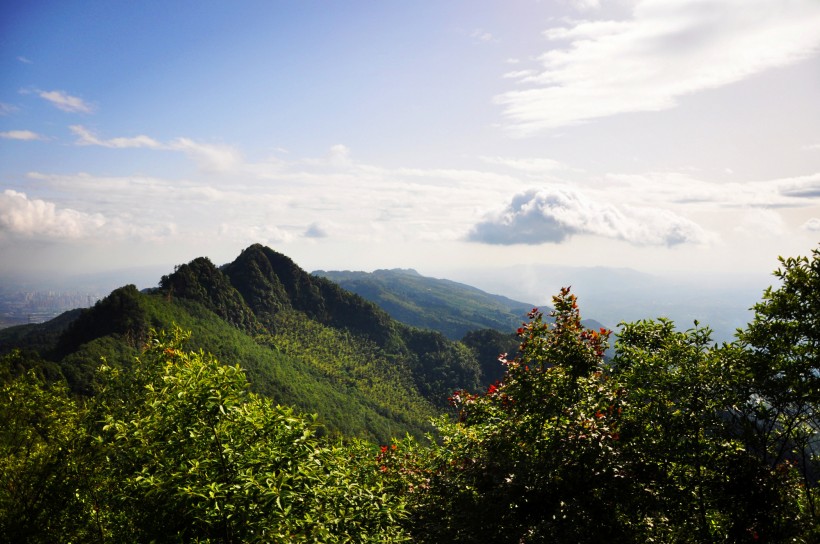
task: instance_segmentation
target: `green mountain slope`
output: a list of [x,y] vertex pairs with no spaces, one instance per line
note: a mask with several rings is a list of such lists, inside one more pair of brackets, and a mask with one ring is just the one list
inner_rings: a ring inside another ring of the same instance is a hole
[[515,331],[526,318],[533,305],[497,295],[490,294],[473,287],[453,281],[422,276],[414,270],[394,269],[390,270],[377,270],[371,273],[344,271],[314,271],[314,275],[332,280],[341,286],[375,303],[396,319],[412,326],[436,330],[454,340],[463,338],[468,332],[480,329],[493,329],[505,332]]
[[[481,384],[486,386],[501,378],[504,368],[498,361],[498,355],[506,353],[511,359],[516,355],[519,341],[514,332],[525,321],[533,305],[486,292],[474,287],[449,280],[426,277],[411,269],[375,270],[371,273],[355,271],[314,271],[315,276],[328,279],[376,304],[397,320],[414,327],[437,331],[454,340],[459,340],[473,351],[479,364]],[[607,327],[593,319],[584,319],[583,326],[596,330]],[[611,346],[606,355],[610,358],[614,353]],[[546,314],[550,309],[544,308]]]
[[419,437],[430,429],[429,418],[446,405],[447,396],[456,389],[478,390],[480,370],[472,350],[433,331],[415,329],[398,322],[374,304],[326,279],[309,275],[286,256],[256,244],[224,267],[216,267],[204,256],[175,268],[174,272],[162,277],[159,288],[140,293],[133,285],[118,289],[89,309],[65,315],[46,324],[0,330],[0,355],[14,353],[14,368],[4,369],[0,377],[36,366],[45,375],[61,374],[76,393],[90,395],[95,390],[95,370],[103,357],[110,364],[127,370],[154,330],[178,327],[192,331],[191,347],[213,353],[222,363],[242,365],[254,390],[282,404],[293,405],[306,412],[316,413],[329,432],[349,436],[363,436],[383,442],[408,432]]

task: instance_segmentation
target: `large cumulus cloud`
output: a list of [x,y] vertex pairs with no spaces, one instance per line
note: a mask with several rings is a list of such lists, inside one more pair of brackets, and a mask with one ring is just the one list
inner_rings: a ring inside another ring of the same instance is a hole
[[10,234],[25,237],[37,237],[71,239],[80,238],[101,227],[107,222],[101,214],[90,214],[67,208],[60,209],[54,203],[38,199],[29,199],[26,194],[12,190],[5,190],[0,196],[0,234]]
[[561,243],[574,235],[585,234],[621,240],[636,245],[660,245],[671,246],[681,244],[706,242],[710,236],[699,225],[668,210],[649,208],[635,208],[594,201],[572,187],[554,186],[545,188],[527,190],[514,196],[509,204],[502,210],[487,217],[472,228],[467,237],[471,241],[500,245],[523,244]]

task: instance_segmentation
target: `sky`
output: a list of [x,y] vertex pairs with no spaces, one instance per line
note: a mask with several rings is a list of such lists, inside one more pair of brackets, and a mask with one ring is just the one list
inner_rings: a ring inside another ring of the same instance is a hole
[[616,267],[654,275],[704,278],[769,277],[780,256],[809,255],[820,239],[820,2],[816,0],[400,0],[334,2],[310,0],[134,2],[5,0],[0,7],[0,276],[77,273],[180,264],[202,255],[221,265],[254,242],[287,254],[306,270],[414,268],[423,274],[469,281],[491,270],[503,270],[514,288],[516,267]]

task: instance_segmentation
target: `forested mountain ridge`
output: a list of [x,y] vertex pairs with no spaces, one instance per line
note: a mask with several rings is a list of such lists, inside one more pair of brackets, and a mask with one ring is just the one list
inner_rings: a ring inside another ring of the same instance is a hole
[[309,274],[284,255],[258,243],[247,248],[232,262],[222,267],[224,273],[251,309],[263,323],[268,322],[280,310],[289,308],[302,312],[310,318],[323,324],[361,335],[385,347],[396,341],[396,323],[381,309],[330,281]]
[[[450,280],[424,276],[412,269],[380,269],[369,273],[361,271],[314,271],[313,275],[326,278],[376,304],[397,320],[412,326],[439,331],[452,340],[461,340],[469,333],[483,329],[491,329],[504,333],[511,333],[519,328],[532,308],[539,305],[514,300],[504,296],[488,293],[478,288]],[[601,328],[603,324],[587,318],[583,323],[590,328]],[[540,308],[546,312],[550,308]]]
[[313,275],[326,278],[376,304],[397,320],[412,326],[437,330],[451,339],[460,339],[470,331],[488,328],[508,332],[516,330],[526,318],[533,305],[486,293],[476,288],[449,280],[426,277],[411,269],[375,270],[370,273],[358,271],[314,271]]
[[331,432],[376,437],[383,441],[406,432],[419,436],[429,429],[428,419],[434,412],[433,406],[445,407],[449,393],[458,388],[476,389],[482,380],[474,351],[435,332],[417,330],[395,321],[377,306],[323,278],[313,277],[284,255],[257,244],[244,250],[233,262],[217,268],[207,257],[197,258],[161,278],[159,287],[140,293],[131,285],[116,290],[93,307],[45,324],[16,327],[0,331],[0,354],[21,347],[24,355],[17,366],[48,368],[50,375],[63,375],[76,393],[89,394],[94,390],[93,375],[101,357],[118,366],[128,367],[152,329],[169,329],[176,325],[193,332],[190,344],[244,367],[253,389],[278,401],[317,414]]

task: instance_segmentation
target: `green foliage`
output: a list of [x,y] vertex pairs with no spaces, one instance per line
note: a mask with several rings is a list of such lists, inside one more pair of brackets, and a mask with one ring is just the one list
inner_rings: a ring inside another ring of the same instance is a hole
[[441,419],[437,423],[443,441],[428,454],[418,453],[387,467],[401,475],[394,484],[413,504],[411,529],[416,540],[430,542],[710,542],[808,542],[812,529],[806,487],[799,486],[798,473],[790,463],[763,464],[738,434],[737,407],[748,399],[749,383],[742,349],[737,346],[712,346],[708,328],[677,332],[670,321],[648,321],[624,325],[611,366],[603,360],[609,332],[583,328],[575,298],[565,289],[554,300],[554,324],[549,325],[537,311],[519,332],[522,341],[519,356],[508,363],[504,379],[479,396],[459,391],[452,397],[459,421]]
[[788,460],[798,464],[807,493],[805,497],[807,506],[815,523],[820,522],[820,509],[817,504],[818,458],[820,454],[820,337],[820,249],[814,249],[811,257],[780,258],[781,267],[773,273],[780,281],[780,287],[765,290],[762,301],[755,305],[755,317],[746,330],[738,332],[744,351],[744,369],[749,375],[748,396],[745,403],[739,407],[744,433],[753,450],[765,462],[774,467]]
[[512,333],[506,334],[493,329],[482,329],[468,332],[461,341],[465,345],[474,351],[481,370],[480,379],[480,384],[486,387],[493,383],[502,379],[507,368],[500,362],[500,358],[514,359],[518,355],[519,342],[516,335]]
[[52,357],[59,359],[74,351],[83,344],[100,337],[115,334],[119,336],[124,342],[134,347],[140,346],[147,336],[149,327],[146,312],[140,304],[140,294],[134,285],[127,285],[116,290],[103,299],[97,302],[93,308],[83,311],[76,320],[71,323],[64,334],[62,334]]
[[179,330],[170,337],[155,339],[130,375],[106,369],[106,379],[95,409],[101,422],[96,438],[110,467],[107,477],[115,489],[106,499],[104,532],[110,541],[313,542],[392,542],[404,540],[397,522],[403,509],[399,500],[383,493],[375,476],[377,466],[366,458],[371,451],[359,445],[348,447],[323,445],[316,437],[313,425],[290,410],[249,392],[246,380],[238,366],[223,366],[206,354],[181,351]]
[[443,439],[430,464],[425,493],[418,494],[414,534],[418,539],[433,542],[453,541],[462,542],[578,542],[623,541],[626,529],[617,499],[628,484],[623,476],[617,448],[621,394],[605,373],[602,358],[608,333],[585,330],[581,325],[574,297],[565,291],[555,298],[554,325],[546,324],[540,311],[531,313],[532,320],[521,329],[521,356],[510,362],[503,382],[491,385],[483,396],[456,391],[451,400],[460,414],[457,423],[442,419],[437,423]]
[[256,243],[244,250],[237,259],[222,269],[259,319],[272,332],[275,325],[274,317],[283,310],[292,309],[298,310],[319,323],[348,331],[376,343],[390,352],[401,351],[401,341],[397,334],[395,324],[385,312],[358,296],[343,290],[337,285],[325,279],[312,276],[300,268],[290,258]]
[[[185,287],[176,288],[177,296],[199,301],[208,298],[213,290],[208,285],[229,280],[267,330],[256,337],[265,344],[307,363],[353,396],[362,397],[382,415],[375,417],[347,406],[335,407],[336,418],[345,417],[344,430],[366,428],[367,432],[384,440],[392,436],[395,426],[383,421],[384,417],[402,420],[409,416],[412,427],[401,429],[419,435],[424,426],[417,423],[429,417],[429,409],[420,411],[416,396],[417,392],[434,405],[443,406],[448,393],[458,387],[476,390],[480,371],[473,353],[460,344],[451,342],[439,333],[417,330],[397,323],[375,305],[342,289],[331,281],[308,274],[287,257],[258,244],[249,247],[233,262],[223,267],[224,275],[203,259],[179,267],[174,275],[164,278],[164,284],[172,285],[175,280]],[[324,417],[329,416],[321,399],[313,408]],[[404,406],[401,396],[410,398],[415,407]],[[231,355],[216,351],[218,355],[238,360]],[[253,365],[247,365],[253,379]],[[207,284],[198,285],[200,276]],[[213,309],[213,302],[205,305]]]
[[83,469],[77,445],[82,410],[68,396],[64,383],[44,381],[32,370],[0,387],[0,542],[53,542],[57,534],[66,541],[87,538],[89,528],[84,522],[88,514],[87,510],[75,494],[76,484]]
[[292,310],[280,312],[275,320],[277,333],[265,340],[280,351],[315,369],[330,379],[336,389],[346,393],[347,398],[361,398],[363,403],[371,407],[373,412],[357,411],[349,401],[335,409],[336,417],[352,421],[344,434],[353,435],[357,429],[368,429],[371,438],[382,441],[409,432],[419,438],[432,429],[427,423],[435,413],[431,404],[418,394],[409,371],[389,358],[378,345],[356,337],[348,332],[324,326],[308,318],[303,314]]
[[227,277],[205,257],[200,257],[187,264],[176,267],[174,273],[161,277],[160,288],[169,299],[175,296],[197,301],[232,325],[251,334],[260,332],[261,328],[253,313],[237,290],[231,285]]
[[632,508],[643,511],[650,523],[645,523],[646,538],[658,541],[692,542],[745,541],[763,537],[765,541],[786,542],[800,533],[801,515],[795,491],[795,472],[787,465],[768,467],[752,454],[737,433],[735,411],[748,397],[747,382],[737,346],[711,346],[709,328],[696,328],[679,333],[667,319],[626,324],[621,332],[614,361],[614,376],[627,390],[629,407],[624,413],[621,432],[624,457],[629,460],[629,476],[641,483],[641,492]]
[[[114,301],[102,300],[99,305],[85,312],[80,323],[65,330],[59,345],[76,347],[54,363],[25,350],[15,361],[15,372],[20,373],[26,368],[37,367],[40,372],[55,378],[65,376],[72,392],[90,396],[96,388],[95,375],[99,361],[104,358],[110,366],[127,368],[140,351],[132,340],[136,335],[124,333],[122,327],[106,328],[103,320],[116,306],[125,306],[133,317],[127,330],[170,329],[176,324],[193,332],[192,346],[209,351],[219,358],[239,363],[245,369],[254,391],[307,412],[318,413],[325,432],[335,435],[359,436],[381,441],[409,432],[419,438],[430,430],[429,418],[434,414],[432,407],[419,394],[409,368],[404,362],[409,355],[389,356],[373,343],[347,332],[322,325],[295,310],[283,310],[271,319],[271,328],[276,334],[259,334],[253,337],[222,319],[200,303],[183,297],[169,297],[157,292],[148,294],[126,287],[113,293]],[[88,338],[108,331],[113,331],[95,338]]]
[[417,387],[421,394],[439,407],[446,406],[447,395],[457,386],[475,392],[478,388],[480,369],[472,351],[463,344],[447,340],[444,336],[437,332],[419,329],[405,328],[402,335],[410,352],[408,363]]

